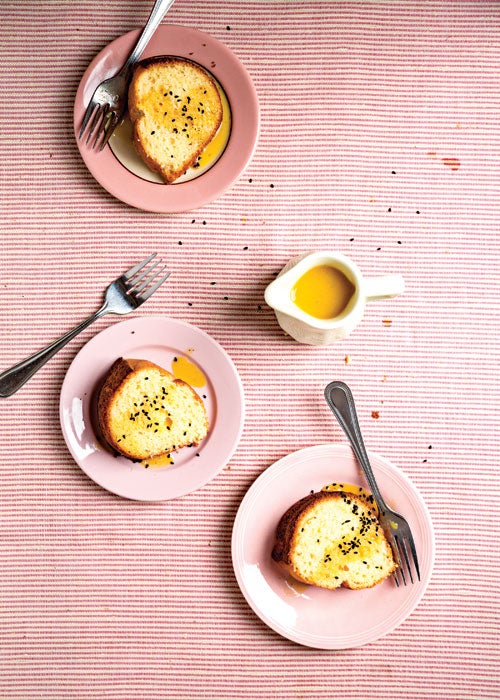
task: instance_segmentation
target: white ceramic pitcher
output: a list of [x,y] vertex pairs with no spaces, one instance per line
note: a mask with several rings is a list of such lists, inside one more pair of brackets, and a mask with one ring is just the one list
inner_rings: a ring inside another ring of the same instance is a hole
[[[279,324],[284,331],[299,342],[311,345],[327,345],[348,336],[360,322],[364,315],[366,302],[375,299],[392,298],[404,292],[404,278],[397,273],[373,278],[364,278],[360,270],[354,262],[344,255],[327,251],[312,251],[290,260],[277,277],[265,290],[265,301],[275,312]],[[329,265],[341,271],[354,286],[354,291],[347,305],[339,315],[331,319],[321,319],[307,313],[297,306],[292,299],[292,289],[299,279],[309,270],[319,265]]]

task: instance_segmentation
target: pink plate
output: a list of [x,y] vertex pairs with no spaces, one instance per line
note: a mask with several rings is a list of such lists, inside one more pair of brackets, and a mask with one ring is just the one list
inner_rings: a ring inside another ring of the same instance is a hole
[[434,543],[433,528],[427,508],[417,490],[402,472],[380,456],[370,452],[371,463],[381,490],[389,504],[406,517],[413,532],[420,565],[421,581],[411,585],[398,587],[389,579],[371,589],[361,590],[340,589],[331,591],[299,583],[287,576],[271,559],[275,530],[281,515],[295,502],[313,490],[317,491],[330,482],[343,482],[366,486],[351,448],[343,445],[321,445],[303,449],[284,457],[266,470],[253,484],[243,499],[235,520],[232,541],[233,566],[240,588],[250,606],[265,623],[281,635],[297,643],[320,649],[341,649],[357,647],[374,641],[393,630],[407,618],[422,598],[430,579],[434,558]]
[[115,74],[122,66],[138,38],[141,30],[134,30],[113,41],[96,56],[84,74],[77,91],[74,108],[74,131],[80,153],[90,172],[105,189],[120,200],[133,206],[148,211],[166,213],[178,213],[201,207],[217,198],[237,179],[249,162],[255,150],[259,129],[259,109],[256,93],[249,74],[236,56],[215,38],[194,29],[172,25],[160,25],[145,50],[142,58],[166,54],[180,56],[199,63],[217,79],[229,101],[231,114],[231,129],[229,140],[221,157],[209,170],[193,180],[170,185],[153,182],[141,178],[122,165],[108,145],[100,154],[88,148],[83,141],[78,140],[78,135],[85,110],[97,85],[103,80]]
[[[200,329],[184,322],[164,317],[143,317],[115,324],[95,336],[82,348],[73,361],[63,383],[60,400],[60,417],[63,435],[70,452],[81,469],[100,486],[120,496],[141,501],[161,501],[171,499],[194,491],[207,483],[227,464],[238,444],[244,421],[244,401],[241,381],[233,362],[220,345]],[[120,356],[152,361],[170,371],[175,357],[186,356],[206,377],[206,385],[195,389],[205,402],[210,428],[208,436],[196,447],[187,447],[174,454],[174,464],[148,469],[123,457],[115,457],[99,445],[93,426],[93,412],[95,404],[95,393],[100,381],[113,362]]]

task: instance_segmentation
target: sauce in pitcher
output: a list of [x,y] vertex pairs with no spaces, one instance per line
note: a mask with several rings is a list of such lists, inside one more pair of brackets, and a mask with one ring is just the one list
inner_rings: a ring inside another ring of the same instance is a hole
[[323,264],[311,268],[299,278],[291,290],[291,299],[301,310],[318,319],[333,319],[340,315],[347,306],[356,288],[343,272],[339,269],[330,265]]

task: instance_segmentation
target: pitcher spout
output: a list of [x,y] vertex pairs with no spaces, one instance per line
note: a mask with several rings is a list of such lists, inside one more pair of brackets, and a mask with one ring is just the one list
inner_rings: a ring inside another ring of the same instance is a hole
[[264,296],[266,304],[276,311],[290,315],[293,315],[294,311],[294,306],[291,300],[291,290],[293,282],[289,276],[289,273],[285,273],[268,285],[265,291]]

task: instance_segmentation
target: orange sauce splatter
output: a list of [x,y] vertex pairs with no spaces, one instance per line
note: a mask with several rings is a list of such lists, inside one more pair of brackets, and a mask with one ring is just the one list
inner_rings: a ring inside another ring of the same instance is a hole
[[206,378],[202,371],[190,360],[186,357],[182,356],[176,356],[172,362],[172,373],[175,377],[184,381],[194,387],[203,387],[206,383]]
[[371,414],[372,418],[377,419],[380,417],[379,411],[372,411]]
[[454,171],[458,170],[460,166],[460,162],[458,159],[454,158],[443,158],[442,161],[447,167]]
[[285,584],[290,592],[298,597],[308,589],[309,585],[303,582],[299,581],[295,579],[289,574],[284,580]]
[[383,319],[383,321],[382,321],[385,326],[391,326],[392,324],[392,320],[388,319]]
[[170,465],[174,464],[174,461],[170,454],[165,454],[146,459],[141,461],[142,466],[146,468],[159,468]]

